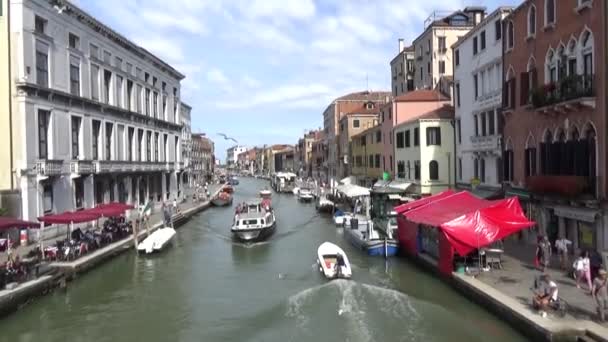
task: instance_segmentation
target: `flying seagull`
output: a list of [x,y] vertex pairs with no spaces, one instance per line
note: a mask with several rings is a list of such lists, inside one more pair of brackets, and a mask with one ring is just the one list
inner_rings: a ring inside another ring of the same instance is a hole
[[235,139],[226,135],[227,134],[221,133],[217,133],[218,135],[223,136],[225,140],[231,140],[238,144],[238,141]]

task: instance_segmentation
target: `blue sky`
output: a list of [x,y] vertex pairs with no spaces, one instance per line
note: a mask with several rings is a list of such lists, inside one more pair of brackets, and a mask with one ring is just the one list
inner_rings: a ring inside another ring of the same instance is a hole
[[247,146],[280,143],[295,143],[305,130],[322,127],[322,112],[334,97],[353,91],[366,90],[368,81],[370,90],[390,90],[390,61],[398,51],[398,37],[410,42],[422,31],[424,19],[434,10],[449,10],[462,8],[466,5],[484,5],[492,12],[498,5],[517,5],[521,0],[322,0],[76,0],[77,4],[136,43],[155,53],[187,76],[182,83],[182,99],[193,107],[192,131],[208,133],[216,143],[216,155],[223,160],[230,143],[217,136],[216,132],[225,132]]

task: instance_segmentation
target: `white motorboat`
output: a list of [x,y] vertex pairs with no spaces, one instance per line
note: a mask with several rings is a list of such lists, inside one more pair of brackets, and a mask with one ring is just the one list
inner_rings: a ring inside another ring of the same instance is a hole
[[318,258],[319,270],[327,279],[348,278],[352,277],[352,270],[347,256],[341,248],[334,244],[329,242],[323,242],[318,248]]
[[314,197],[311,190],[307,188],[302,188],[299,190],[298,197],[299,201],[304,202],[311,202],[314,198]]
[[136,246],[139,252],[144,252],[147,254],[149,254],[160,251],[169,244],[174,237],[176,232],[173,228],[169,227],[164,227],[155,231],[140,243]]
[[244,207],[238,208],[236,215],[235,213],[234,222],[231,231],[236,239],[243,241],[248,242],[260,241],[265,239],[274,233],[276,225],[276,221],[274,211],[271,206],[271,203],[269,198],[262,195],[262,200],[256,200],[248,201]]

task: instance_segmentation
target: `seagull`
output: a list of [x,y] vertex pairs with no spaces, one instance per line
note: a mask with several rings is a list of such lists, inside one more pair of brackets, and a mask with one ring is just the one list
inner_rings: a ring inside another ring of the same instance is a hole
[[235,139],[231,137],[228,137],[226,134],[222,133],[217,133],[218,135],[223,136],[225,140],[231,140],[238,144],[238,141]]

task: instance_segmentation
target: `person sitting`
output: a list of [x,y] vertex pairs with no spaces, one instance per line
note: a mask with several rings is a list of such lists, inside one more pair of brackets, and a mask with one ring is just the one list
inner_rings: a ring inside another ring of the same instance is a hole
[[535,289],[542,288],[541,293],[536,293],[533,299],[533,306],[538,309],[541,316],[546,317],[546,312],[549,305],[558,301],[558,287],[556,283],[552,280],[550,274],[542,274],[539,280],[535,280]]

